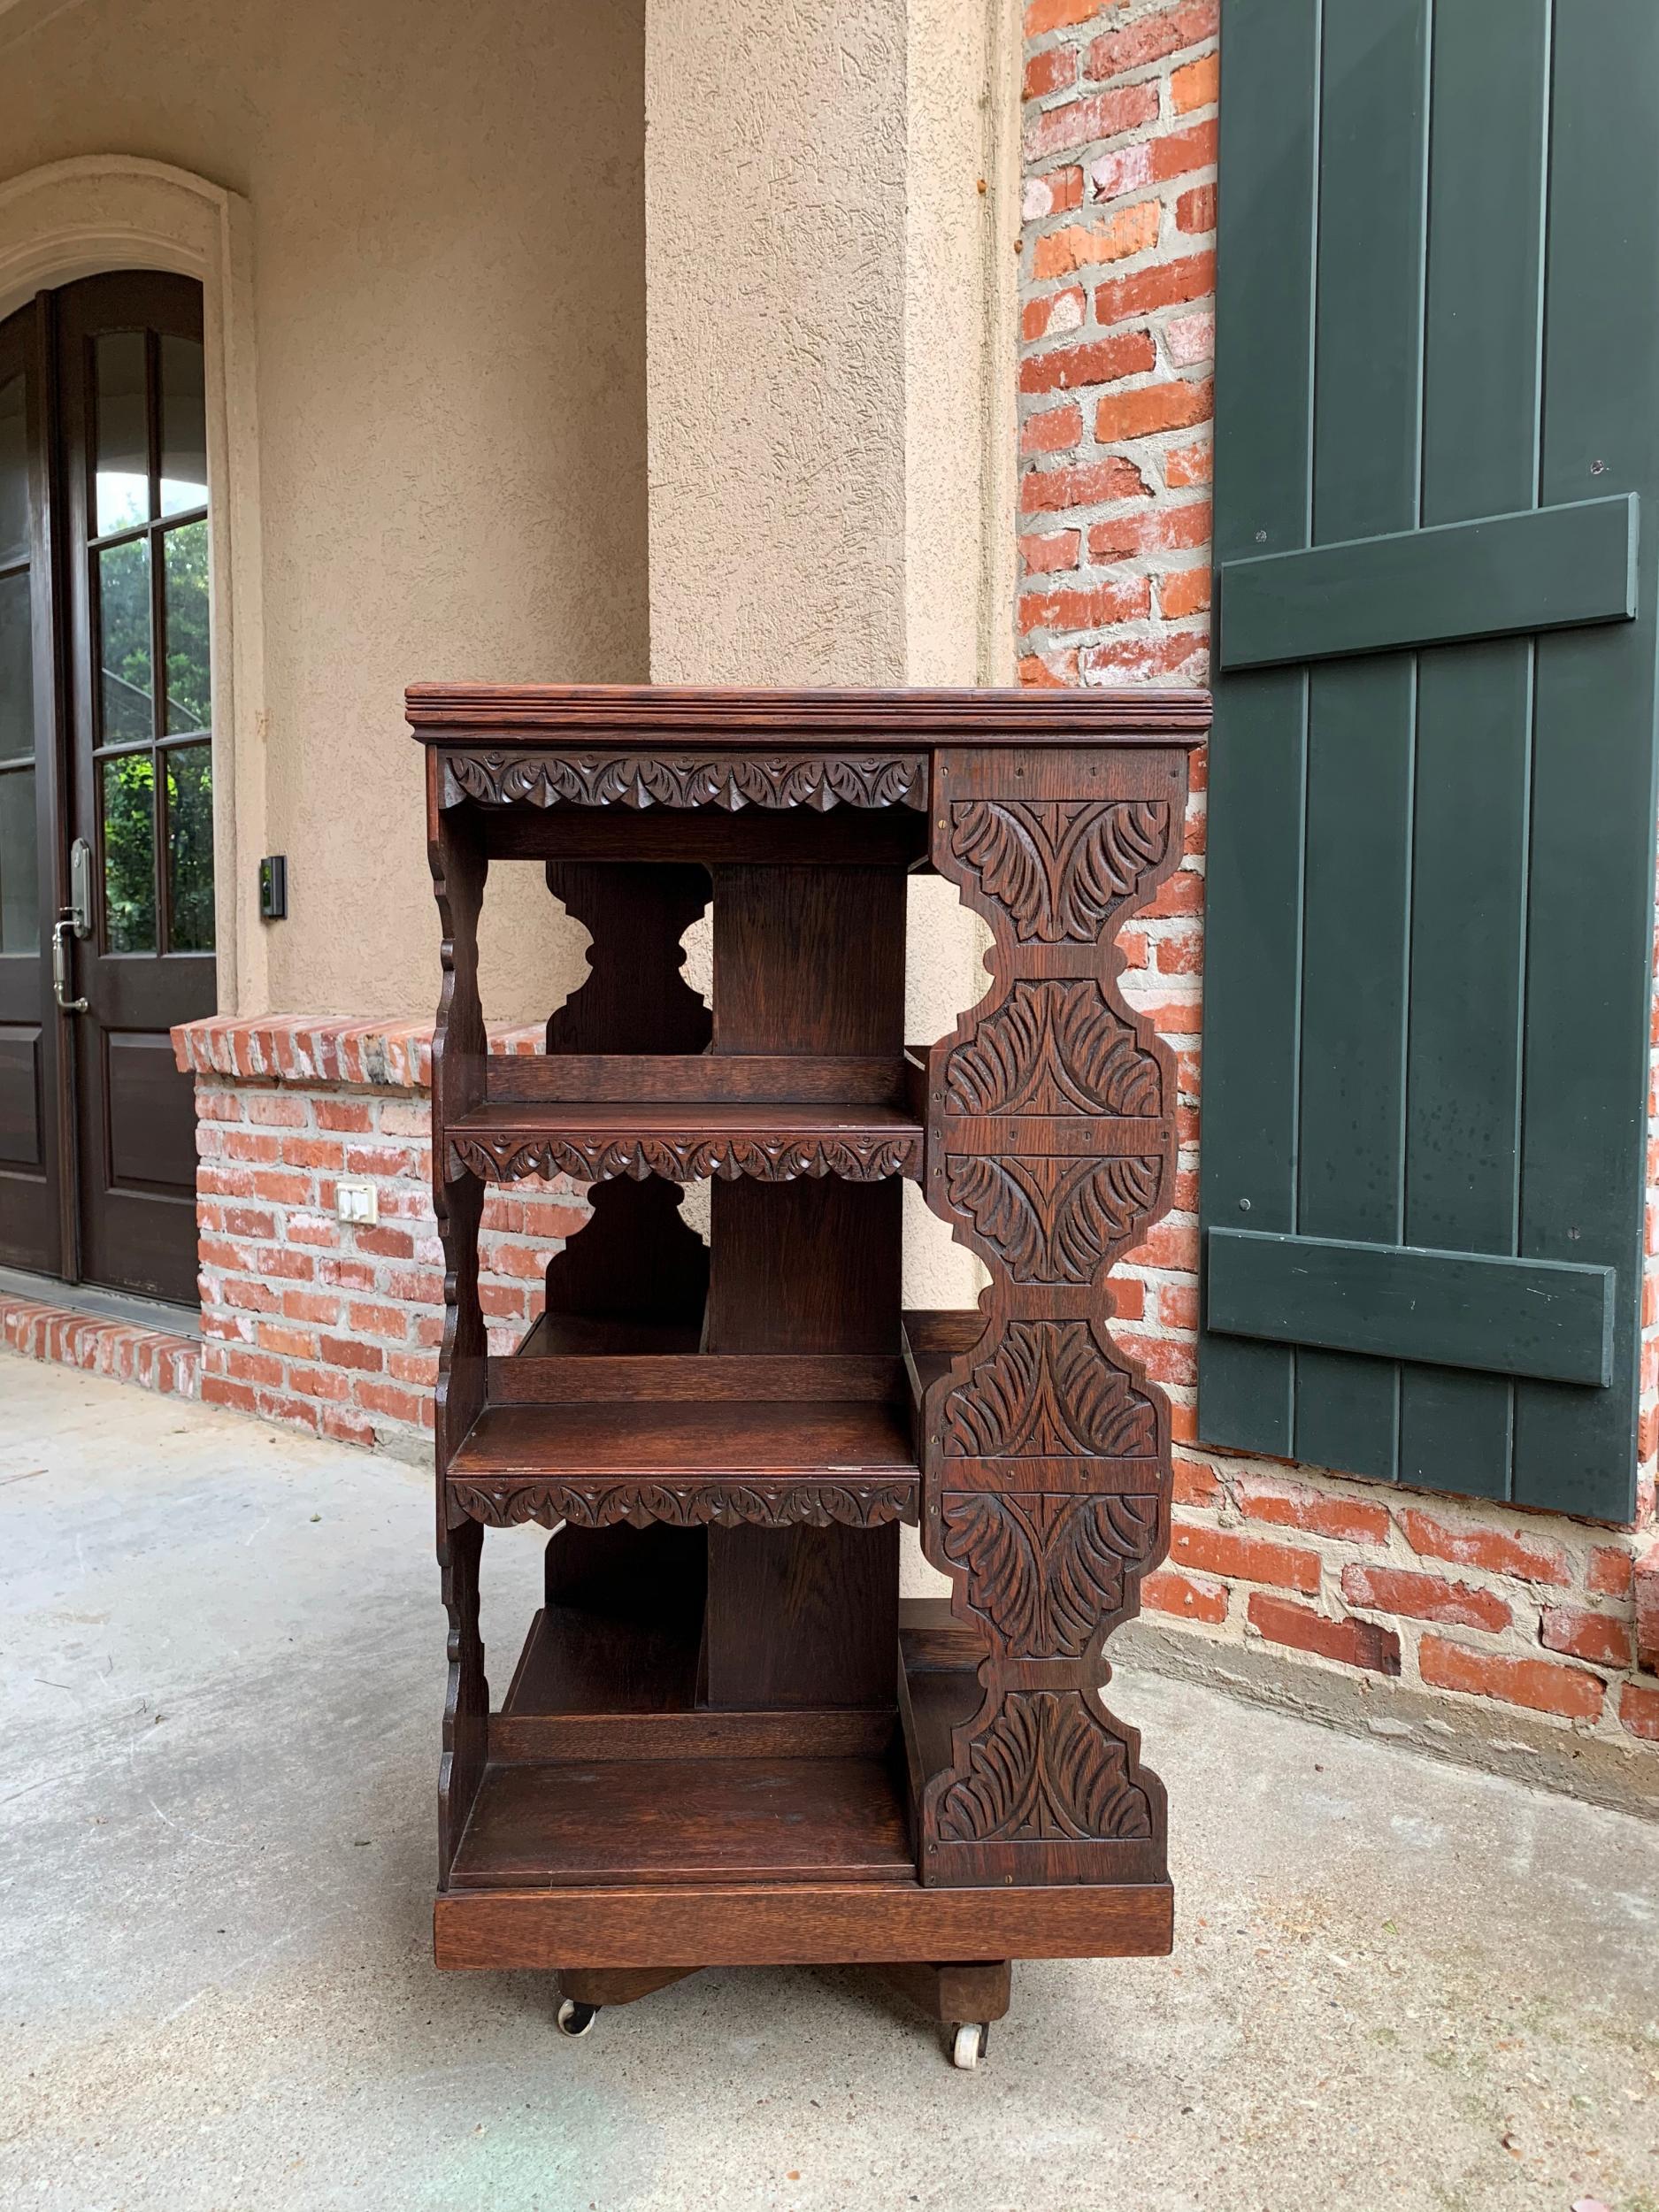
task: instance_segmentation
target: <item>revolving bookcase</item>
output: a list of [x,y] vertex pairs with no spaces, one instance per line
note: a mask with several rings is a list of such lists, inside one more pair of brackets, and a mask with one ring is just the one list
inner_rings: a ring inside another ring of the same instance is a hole
[[[1012,1959],[1162,1954],[1172,1940],[1163,1788],[1099,1700],[1102,1646],[1168,1541],[1168,1406],[1107,1329],[1109,1271],[1174,1197],[1173,1062],[1118,994],[1116,932],[1179,862],[1188,749],[1202,739],[1208,703],[1199,693],[807,692],[416,686],[407,710],[426,755],[430,850],[445,944],[433,1078],[434,1194],[446,1257],[447,1315],[436,1408],[438,1548],[449,1630],[434,1934],[441,1966],[556,1970],[565,2028],[710,1964],[870,1962],[955,2028],[957,2062],[972,2064],[1008,2001]],[[476,979],[479,919],[489,867],[530,862],[592,936],[588,979],[549,1019],[544,1056],[488,1056]],[[548,1262],[546,1311],[511,1356],[491,1356],[479,1297],[478,1233],[488,1185],[558,1173],[591,1186],[591,1220]],[[942,1041],[907,1049],[902,1035],[907,874],[933,868],[990,927],[987,992]],[[478,1624],[484,1530],[530,1521],[548,1527],[543,1604],[494,1711]],[[989,1273],[976,1310],[904,1311],[901,1295],[901,1180],[909,1177]],[[900,1524],[952,1583],[949,1600],[900,1600]],[[712,905],[712,1008],[682,978],[684,931]],[[710,1179],[708,1242],[681,1217],[682,1184]]]

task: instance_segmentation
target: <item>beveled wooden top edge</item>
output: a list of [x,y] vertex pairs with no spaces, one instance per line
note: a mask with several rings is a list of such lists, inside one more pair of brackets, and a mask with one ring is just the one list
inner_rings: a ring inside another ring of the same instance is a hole
[[405,691],[406,714],[417,740],[427,743],[503,737],[527,743],[576,735],[627,742],[679,738],[746,746],[854,740],[935,745],[941,742],[1099,742],[1193,745],[1202,741],[1211,718],[1210,695],[1197,688],[1136,687],[1110,689],[921,688],[875,690],[587,685],[583,686],[417,683]]

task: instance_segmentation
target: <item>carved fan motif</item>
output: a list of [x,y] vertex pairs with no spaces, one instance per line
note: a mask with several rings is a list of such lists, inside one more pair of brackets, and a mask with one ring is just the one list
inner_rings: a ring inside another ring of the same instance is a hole
[[1156,1407],[1102,1352],[1086,1321],[1011,1321],[992,1357],[973,1369],[967,1382],[951,1392],[947,1402],[944,1451],[958,1457],[1151,1457],[1158,1448]]
[[987,893],[1008,910],[1020,941],[1094,942],[1110,912],[1164,856],[1171,811],[1164,802],[1129,801],[1105,803],[1048,800],[963,802],[953,803],[951,851],[976,871]]
[[641,810],[653,805],[688,808],[714,805],[734,812],[748,805],[778,810],[803,804],[824,812],[841,803],[866,809],[901,804],[920,809],[927,804],[926,762],[923,755],[806,756],[504,753],[449,751],[442,755],[446,805],[467,797],[485,805],[595,806],[621,803]]
[[781,1528],[796,1525],[868,1527],[917,1519],[917,1488],[914,1481],[851,1483],[696,1482],[681,1485],[649,1481],[578,1484],[544,1481],[500,1485],[451,1479],[448,1486],[451,1504],[474,1520],[502,1527],[534,1521],[551,1528],[562,1522],[586,1528],[659,1522],[682,1527],[756,1525]]
[[1156,1158],[1127,1156],[1100,1160],[1070,1156],[1024,1158],[969,1156],[947,1157],[948,1187],[952,1202],[968,1215],[979,1234],[1006,1263],[1016,1282],[1077,1285],[1092,1281],[1110,1246],[1129,1238],[1156,1202],[1163,1163]]
[[962,1115],[997,1115],[1153,1117],[1162,1110],[1162,1073],[1157,1059],[1140,1045],[1133,1025],[1113,1010],[1098,982],[1048,980],[1017,982],[1005,1002],[979,1023],[972,1037],[952,1050],[946,1065],[947,1112]]
[[579,1137],[501,1138],[452,1136],[449,1147],[454,1172],[468,1171],[494,1181],[563,1173],[588,1183],[626,1176],[640,1181],[654,1174],[680,1183],[717,1177],[728,1181],[745,1176],[769,1183],[832,1175],[849,1181],[877,1181],[894,1175],[919,1176],[921,1165],[920,1138],[804,1138],[780,1140],[665,1138],[586,1139]]
[[970,1601],[1017,1658],[1079,1657],[1100,1630],[1102,1621],[1122,1609],[1125,1577],[1143,1568],[1157,1536],[1157,1495],[1015,1496],[978,1491],[949,1496],[943,1506],[943,1548],[949,1559],[968,1571]]
[[1130,1779],[1125,1747],[1105,1731],[1074,1692],[1010,1692],[989,1725],[969,1747],[969,1772],[953,1781],[939,1805],[939,1835],[948,1841],[1148,1839],[1152,1834],[1151,1810],[1145,1793]]

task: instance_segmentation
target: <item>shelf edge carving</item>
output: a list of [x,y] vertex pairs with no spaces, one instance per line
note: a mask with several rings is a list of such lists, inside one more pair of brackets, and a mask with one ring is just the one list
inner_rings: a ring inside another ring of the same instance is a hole
[[923,1164],[920,1133],[870,1140],[799,1138],[776,1140],[671,1138],[607,1139],[450,1137],[449,1148],[451,1177],[468,1171],[490,1182],[563,1174],[588,1184],[626,1176],[641,1181],[654,1174],[675,1182],[747,1177],[769,1183],[833,1176],[847,1181],[876,1182],[897,1174],[918,1179]]
[[655,1522],[678,1526],[844,1526],[865,1528],[918,1519],[919,1485],[915,1479],[875,1482],[707,1480],[586,1482],[541,1480],[493,1484],[450,1478],[447,1487],[452,1510],[490,1525],[504,1527],[534,1521],[550,1527],[563,1522],[583,1528],[604,1528],[626,1522],[638,1527]]
[[447,809],[467,800],[494,807],[527,804],[545,809],[558,805],[696,808],[714,805],[735,812],[749,805],[773,810],[804,806],[824,812],[840,804],[868,809],[901,805],[921,810],[928,804],[927,758],[925,754],[829,754],[808,755],[554,752],[521,753],[446,749],[442,755],[442,805]]

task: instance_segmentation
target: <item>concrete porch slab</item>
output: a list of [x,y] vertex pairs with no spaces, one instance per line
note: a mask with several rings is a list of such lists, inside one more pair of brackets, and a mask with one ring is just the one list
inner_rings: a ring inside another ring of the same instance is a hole
[[[557,2037],[545,1978],[436,1975],[428,1954],[437,1723],[444,1667],[426,1481],[402,1463],[65,1370],[0,1357],[0,1547],[8,1724],[0,1741],[6,1910],[0,1924],[0,2201],[49,2212],[666,2212],[690,2205],[841,2212],[853,2204],[1007,2212],[1246,2212],[1341,2205],[1366,2212],[1563,2212],[1586,2196],[1624,2212],[1659,2206],[1659,1826],[1244,1705],[1194,1684],[1121,1671],[1113,1692],[1169,1786],[1179,1932],[1172,1961],[1025,1966],[981,2072],[953,2074],[928,2028],[872,1975],[851,1970],[710,1972],[603,2018],[580,2044]],[[533,1601],[540,1546],[534,1530],[489,1540],[486,1632],[500,1677]]]

